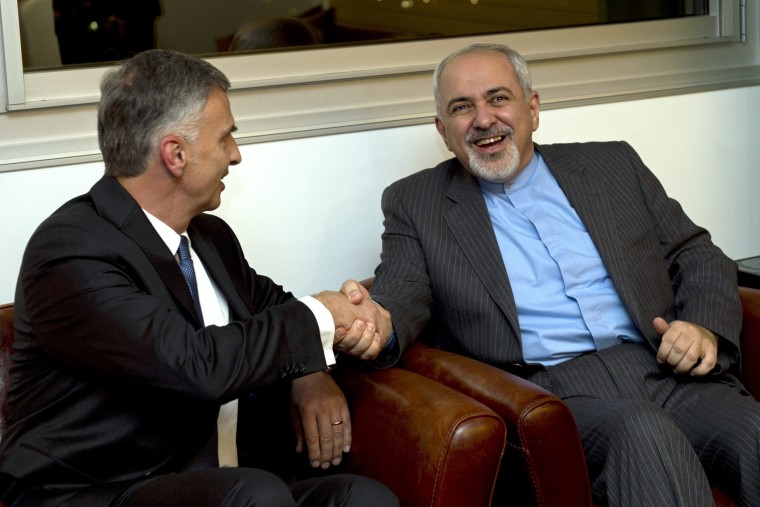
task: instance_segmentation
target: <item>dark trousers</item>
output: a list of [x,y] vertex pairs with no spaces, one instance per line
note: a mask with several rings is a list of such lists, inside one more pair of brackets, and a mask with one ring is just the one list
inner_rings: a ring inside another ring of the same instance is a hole
[[0,474],[0,492],[6,507],[217,507],[398,507],[399,501],[392,492],[382,484],[370,478],[348,474],[325,475],[296,482],[289,485],[277,476],[264,470],[244,467],[199,470],[159,476],[137,482],[109,483],[84,487],[72,495],[70,486],[26,488],[12,477]]
[[533,374],[530,379],[563,399],[575,418],[585,453],[595,501],[613,506],[686,506],[701,507],[713,505],[710,483],[720,486],[743,506],[760,506],[760,406],[733,376],[695,378],[673,374],[670,367],[657,365],[653,351],[640,344],[623,344],[592,354],[587,354]]
[[[248,468],[218,468],[162,476],[139,483],[131,487],[111,503],[111,507],[291,507],[299,506],[332,507],[398,507],[398,500],[385,486],[369,478],[345,474],[339,474],[310,479],[288,485],[276,476],[264,470]],[[90,505],[73,499],[66,503],[66,507],[83,507]]]

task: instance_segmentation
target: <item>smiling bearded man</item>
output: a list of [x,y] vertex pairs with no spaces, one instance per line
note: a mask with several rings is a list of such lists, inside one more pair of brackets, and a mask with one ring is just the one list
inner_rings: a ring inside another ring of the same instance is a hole
[[447,350],[479,359],[536,383],[563,399],[574,416],[585,453],[594,500],[610,506],[712,506],[711,479],[744,506],[760,506],[760,408],[730,369],[738,363],[741,316],[735,265],[713,244],[707,231],[693,223],[626,142],[537,145],[531,137],[539,124],[539,95],[533,88],[524,58],[508,47],[495,45],[472,45],[445,57],[433,74],[437,131],[456,157],[391,184],[383,194],[384,229],[381,263],[376,270],[371,297],[391,313],[399,357],[419,338]]

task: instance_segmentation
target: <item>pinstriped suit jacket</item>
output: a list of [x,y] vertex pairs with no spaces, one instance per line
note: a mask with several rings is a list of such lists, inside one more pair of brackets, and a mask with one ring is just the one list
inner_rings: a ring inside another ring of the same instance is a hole
[[[523,362],[515,300],[521,296],[512,291],[482,193],[476,181],[455,158],[395,182],[384,191],[382,202],[384,217],[383,249],[371,296],[391,312],[402,352],[423,332],[438,347],[458,352],[506,369]],[[711,241],[709,233],[691,222],[677,202],[667,197],[664,188],[627,143],[619,142],[536,146],[593,239],[610,276],[631,317],[654,351],[660,343],[651,321],[657,316],[699,323],[720,335],[719,362],[724,368],[738,360],[738,336],[741,325],[741,308],[736,289],[736,266]]]

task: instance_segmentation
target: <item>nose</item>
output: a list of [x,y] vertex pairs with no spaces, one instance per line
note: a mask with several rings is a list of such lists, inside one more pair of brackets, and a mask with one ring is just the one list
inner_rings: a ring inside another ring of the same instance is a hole
[[241,162],[242,158],[236,141],[233,137],[231,140],[230,165],[237,165]]
[[482,106],[475,108],[475,115],[473,125],[477,128],[483,129],[487,129],[493,125],[496,121],[495,116],[490,108],[486,106]]

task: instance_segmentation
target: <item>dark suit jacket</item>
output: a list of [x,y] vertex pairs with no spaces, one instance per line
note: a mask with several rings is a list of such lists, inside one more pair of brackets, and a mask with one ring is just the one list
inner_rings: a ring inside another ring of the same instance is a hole
[[[393,183],[383,194],[382,205],[385,216],[382,254],[371,296],[390,311],[402,351],[427,328],[435,345],[514,371],[523,361],[515,299],[521,297],[512,291],[482,193],[476,180],[466,172],[456,158]],[[648,170],[631,147],[623,142],[536,146],[587,229],[622,300],[641,333],[656,351],[660,341],[651,321],[657,316],[699,323],[723,337],[718,350],[723,368],[738,359],[738,339],[741,323],[741,308],[736,290],[736,265],[712,244],[709,234],[690,220],[677,202],[669,198],[655,176]]]
[[[309,309],[280,287],[251,269],[232,230],[218,217],[204,214],[193,219],[188,231],[195,249],[230,305],[231,325],[200,327],[190,295],[176,261],[132,197],[112,177],[103,177],[87,194],[70,201],[48,218],[31,237],[24,255],[15,302],[16,347],[11,375],[10,426],[0,445],[0,470],[22,480],[27,488],[39,484],[59,487],[64,494],[82,486],[137,479],[182,469],[213,432],[220,405],[261,386],[326,368],[317,322]],[[58,505],[53,494],[47,500],[42,495],[38,505]]]

